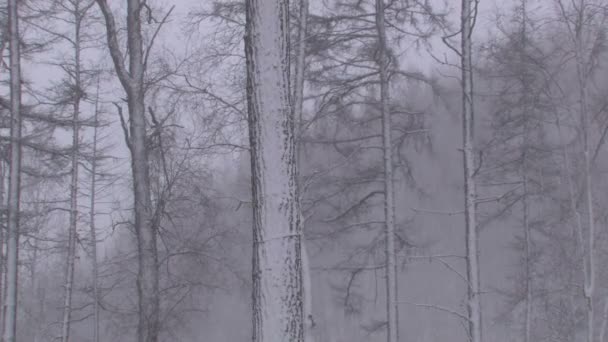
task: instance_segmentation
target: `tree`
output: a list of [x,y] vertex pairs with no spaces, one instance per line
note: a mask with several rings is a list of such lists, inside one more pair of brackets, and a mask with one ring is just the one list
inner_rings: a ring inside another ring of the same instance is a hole
[[[389,332],[395,339],[398,323],[396,258],[403,256],[412,245],[406,233],[408,218],[394,213],[394,203],[408,198],[416,187],[412,174],[413,165],[408,162],[412,151],[405,148],[425,141],[428,137],[424,128],[424,111],[417,110],[415,101],[408,98],[392,99],[389,95],[392,88],[402,90],[417,82],[432,86],[432,81],[421,73],[401,67],[399,57],[410,54],[415,49],[399,48],[405,45],[414,47],[426,44],[443,21],[443,16],[431,6],[418,1],[381,3],[377,1],[335,1],[324,6],[325,12],[311,14],[311,32],[308,40],[309,68],[306,79],[311,85],[307,98],[312,107],[302,124],[304,149],[308,157],[303,172],[308,184],[304,211],[311,217],[319,235],[327,236],[327,244],[339,237],[356,245],[344,249],[348,255],[334,268],[346,276],[345,287],[337,287],[349,312],[357,310],[351,299],[358,296],[353,289],[359,275],[383,269],[387,270],[387,289],[386,310],[381,313],[389,319]],[[370,330],[377,331],[388,327],[383,317],[381,325],[373,324]],[[396,202],[394,193],[401,197]]]
[[474,133],[474,121],[472,45],[472,35],[477,9],[472,6],[472,0],[462,0],[461,25],[461,48],[460,55],[461,59],[462,107],[463,141],[463,152],[465,213],[467,281],[468,297],[467,307],[469,332],[472,342],[482,342],[480,274],[479,266],[478,229],[476,213],[477,203],[477,197],[475,179],[476,175]]
[[[541,48],[537,46],[536,37],[532,34],[534,27],[534,19],[528,9],[528,0],[522,0],[508,16],[511,25],[505,28],[499,20],[499,32],[497,37],[492,39],[485,50],[488,65],[482,75],[489,79],[494,75],[501,75],[496,82],[497,93],[489,96],[493,110],[490,118],[492,134],[490,140],[484,144],[483,152],[485,168],[480,168],[478,184],[481,193],[486,189],[504,189],[502,200],[490,210],[490,216],[487,220],[516,219],[523,230],[517,236],[514,248],[520,256],[521,266],[514,273],[514,286],[506,293],[509,300],[507,312],[513,313],[520,305],[524,306],[523,315],[516,318],[516,323],[522,323],[523,341],[532,341],[534,319],[532,315],[534,300],[534,270],[539,258],[534,246],[534,235],[539,230],[532,228],[544,223],[544,213],[536,209],[533,203],[540,203],[549,196],[549,191],[537,185],[542,183],[536,171],[550,165],[551,149],[547,144],[544,132],[543,113],[542,78],[539,74],[539,67],[533,62],[541,59],[538,55]],[[521,211],[510,212],[510,208],[521,206]],[[495,87],[490,81],[489,88]]]
[[[106,0],[96,0],[105,20],[108,45],[111,57],[119,80],[127,95],[129,118],[129,133],[126,139],[131,156],[131,164],[133,181],[134,225],[137,239],[138,257],[138,273],[137,277],[138,299],[138,342],[157,342],[160,328],[159,311],[159,284],[157,239],[158,225],[152,205],[150,182],[149,158],[147,147],[145,92],[144,75],[146,71],[148,59],[154,39],[154,37],[145,50],[142,29],[142,13],[146,4],[138,0],[127,0],[127,42],[129,63],[127,69],[118,40],[119,32],[111,9]],[[160,29],[168,16],[170,11],[157,28]]]
[[[576,77],[578,84],[578,114],[580,118],[580,130],[582,134],[583,176],[583,189],[581,193],[585,195],[587,234],[579,224],[579,231],[580,247],[583,252],[583,294],[586,301],[587,313],[587,342],[593,342],[595,338],[595,311],[596,267],[597,251],[595,246],[597,237],[595,227],[596,217],[594,211],[595,204],[592,190],[594,183],[592,176],[591,118],[589,98],[589,92],[591,73],[595,66],[594,62],[605,37],[604,25],[608,19],[605,9],[591,1],[581,0],[574,4],[570,14],[565,1],[557,0],[561,20],[566,26],[575,60]],[[586,235],[586,241],[584,242],[583,235]]]
[[16,342],[17,310],[18,268],[19,222],[20,206],[21,138],[21,77],[19,20],[17,4],[16,0],[8,0],[10,63],[10,87],[11,129],[10,160],[8,202],[7,269],[6,298],[3,342]]
[[288,0],[246,0],[246,36],[247,84],[251,157],[253,208],[253,338],[255,342],[285,341],[304,342],[302,294],[301,223],[297,178],[295,124],[290,98],[289,61],[289,17]]
[[[306,62],[306,46],[309,8],[309,4],[308,0],[301,0],[298,10],[296,57],[294,83],[294,95],[293,93],[294,104],[293,108],[294,112],[293,117],[297,125],[297,153],[296,160],[298,173],[302,162],[300,158],[302,142],[303,112],[304,93]],[[312,281],[310,260],[306,240],[304,233],[305,221],[301,216],[302,224],[302,237],[301,241],[302,261],[302,272],[304,328],[305,342],[314,342],[313,333],[313,329],[315,325],[312,307],[313,300],[312,289]],[[298,174],[297,180],[301,182],[301,178]]]
[[71,38],[65,37],[73,49],[74,54],[72,63],[67,63],[65,68],[69,73],[68,89],[71,94],[67,102],[72,104],[72,132],[70,190],[70,213],[68,233],[68,248],[66,262],[65,287],[61,341],[66,342],[70,340],[70,329],[72,313],[72,302],[76,256],[78,216],[79,176],[79,165],[81,157],[80,139],[81,119],[81,103],[86,90],[83,84],[82,46],[83,36],[82,32],[87,13],[94,3],[77,0],[70,3],[73,7],[69,9],[73,22],[73,34]]
[[99,83],[98,83],[95,101],[94,116],[94,127],[92,147],[91,179],[90,190],[90,215],[89,213],[90,242],[92,265],[91,272],[92,270],[93,314],[94,323],[93,338],[93,342],[100,342],[99,328],[100,324],[100,303],[101,299],[100,295],[99,276],[99,265],[97,249],[98,240],[96,226],[96,210],[97,174],[98,161],[97,159],[99,151],[98,148],[98,141],[99,103]]
[[391,133],[392,128],[390,107],[389,82],[389,69],[390,61],[387,52],[387,41],[384,16],[385,6],[383,0],[376,0],[376,12],[375,16],[378,38],[378,53],[377,62],[379,71],[380,85],[380,111],[382,119],[382,131],[384,182],[384,210],[386,269],[386,288],[387,294],[386,298],[387,312],[387,342],[398,342],[398,313],[396,263],[395,259],[397,251],[395,247],[395,211],[394,195],[392,134]]

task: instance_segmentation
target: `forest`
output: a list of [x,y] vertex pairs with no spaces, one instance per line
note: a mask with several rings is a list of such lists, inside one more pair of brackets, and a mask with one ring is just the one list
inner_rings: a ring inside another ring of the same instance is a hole
[[608,79],[608,0],[0,0],[0,341],[5,342],[198,342],[251,341],[258,342],[608,342],[608,201]]

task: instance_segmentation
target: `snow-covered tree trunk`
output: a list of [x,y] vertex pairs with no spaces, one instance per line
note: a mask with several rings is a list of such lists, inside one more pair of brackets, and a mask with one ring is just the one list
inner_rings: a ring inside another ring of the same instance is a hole
[[312,299],[312,283],[310,261],[306,244],[304,237],[302,237],[301,245],[302,265],[302,280],[303,304],[304,326],[304,342],[314,342],[313,330],[315,323],[312,308],[313,308]]
[[393,162],[392,137],[391,132],[392,126],[391,122],[389,82],[389,61],[385,23],[385,6],[383,0],[376,0],[376,10],[375,21],[378,38],[378,53],[377,62],[379,70],[380,80],[380,92],[382,124],[382,131],[384,171],[384,192],[385,234],[386,274],[386,297],[387,319],[387,342],[398,342],[398,316],[396,262],[395,236],[395,232]]
[[82,18],[81,14],[80,1],[73,2],[74,28],[74,36],[73,40],[74,56],[73,74],[75,94],[73,96],[72,130],[71,173],[70,196],[70,210],[67,253],[64,289],[64,300],[61,342],[68,342],[69,340],[72,309],[72,300],[76,254],[77,227],[78,217],[78,193],[79,171],[79,156],[80,152],[79,143],[80,137],[79,133],[80,129],[79,119],[81,102],[82,87],[81,82],[81,28]]
[[522,199],[524,239],[525,297],[524,328],[524,342],[531,342],[532,316],[532,291],[531,250],[532,246],[529,213],[529,181],[528,177],[529,167],[528,160],[529,138],[529,123],[530,109],[529,102],[530,86],[528,81],[525,62],[527,58],[526,50],[527,46],[527,0],[522,0],[522,10],[521,43],[520,51],[521,75],[523,102],[523,131],[521,174],[522,178],[523,192]]
[[[304,125],[303,116],[304,80],[306,53],[306,37],[309,6],[308,0],[301,0],[300,3],[298,17],[296,53],[296,59],[294,83],[294,120],[298,123],[297,160],[298,166],[300,162],[300,152],[302,133]],[[310,266],[310,262],[305,235],[303,230],[305,225],[303,218],[301,218],[302,232],[301,244],[302,264],[302,271],[304,330],[305,342],[314,342],[313,329],[315,325],[312,306],[313,307],[312,283]]]
[[474,142],[474,115],[472,61],[472,32],[474,20],[474,10],[472,6],[472,0],[462,0],[461,25],[461,63],[463,98],[462,118],[463,126],[463,148],[465,211],[466,249],[466,257],[468,288],[468,301],[467,305],[469,333],[473,342],[481,342],[482,337],[481,314],[480,281],[478,238],[476,215],[475,153]]
[[[524,329],[524,342],[531,342],[532,316],[532,298],[531,249],[532,245],[529,218],[529,197],[528,199],[529,183],[528,178],[526,173],[528,172],[527,157],[524,146],[523,164],[522,167],[523,198],[522,196],[523,216],[524,239],[525,277],[525,305],[524,320],[525,324]],[[524,135],[528,134],[527,130],[525,129]],[[528,140],[524,138],[524,144]]]
[[138,255],[138,269],[137,280],[139,315],[137,332],[139,342],[157,342],[160,327],[159,314],[160,305],[159,298],[159,287],[157,241],[157,228],[154,223],[150,186],[150,174],[148,161],[149,157],[146,142],[146,126],[144,97],[145,93],[144,81],[145,65],[141,19],[141,14],[144,4],[139,0],[127,0],[127,27],[128,71],[118,41],[118,30],[111,9],[105,0],[96,0],[103,13],[105,20],[109,49],[118,77],[126,92],[129,112],[129,148],[131,156],[131,165],[132,169],[135,219],[134,225],[137,239]]
[[18,270],[18,253],[20,201],[21,142],[21,81],[20,58],[20,47],[17,0],[8,0],[8,7],[10,50],[10,84],[11,130],[9,183],[8,200],[7,272],[4,331],[3,342],[16,342],[17,310]]
[[253,342],[304,342],[302,290],[301,229],[301,221],[297,178],[295,124],[290,100],[289,59],[289,9],[287,0],[246,0],[246,38],[247,82],[250,142],[251,146],[253,224]]
[[[302,128],[303,120],[302,116],[303,114],[303,106],[305,74],[306,52],[306,37],[308,20],[309,6],[309,0],[301,0],[298,15],[298,21],[296,49],[296,56],[294,94],[293,96],[294,100],[294,118],[299,125],[299,128]],[[301,131],[297,133],[301,135]]]
[[[4,308],[6,289],[6,247],[6,234],[5,229],[0,229],[0,335],[4,325]],[[3,213],[0,213],[0,222],[6,226],[5,215],[6,201],[6,192],[5,183],[7,174],[6,170],[8,169],[4,161],[0,161],[0,207],[3,208]]]
[[[584,168],[583,172],[584,180],[584,190],[586,197],[586,213],[589,228],[587,238],[587,242],[585,260],[587,272],[584,276],[584,296],[586,300],[587,308],[587,342],[593,342],[595,334],[594,329],[595,314],[594,309],[595,275],[595,238],[596,240],[594,207],[592,189],[591,163],[590,146],[590,123],[587,99],[587,66],[581,54],[583,53],[582,34],[582,27],[579,27],[576,33],[576,55],[579,96],[579,107],[581,122],[581,129],[583,137],[583,150]],[[582,22],[578,25],[583,26]]]
[[99,342],[99,302],[100,298],[99,293],[99,269],[97,251],[97,236],[95,220],[96,214],[96,187],[97,167],[98,145],[98,133],[99,101],[99,83],[97,86],[97,92],[95,100],[94,117],[94,127],[92,147],[91,183],[90,192],[90,212],[89,216],[90,220],[90,227],[92,270],[93,312],[94,323],[93,332],[93,342]]
[[[39,303],[44,301],[38,297],[39,281],[37,276],[38,272],[39,252],[39,242],[37,239],[33,239],[32,253],[30,271],[30,283],[31,281],[30,295],[32,299],[37,299]],[[34,342],[38,342],[41,337],[39,325],[41,325],[44,320],[43,311],[39,310],[32,315],[33,317],[34,325],[32,334]]]

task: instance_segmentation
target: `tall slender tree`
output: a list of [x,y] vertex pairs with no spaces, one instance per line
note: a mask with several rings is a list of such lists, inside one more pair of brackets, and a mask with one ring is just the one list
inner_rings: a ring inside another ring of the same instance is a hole
[[10,72],[10,92],[11,126],[10,159],[8,203],[7,270],[6,295],[3,342],[16,342],[17,312],[18,270],[19,222],[20,210],[21,134],[21,74],[19,20],[17,0],[8,0],[9,34],[10,60],[9,64]]
[[[117,75],[127,96],[129,119],[128,136],[125,137],[130,151],[133,182],[134,224],[137,241],[138,267],[137,282],[138,304],[139,313],[137,334],[139,342],[158,342],[160,327],[160,313],[158,255],[157,239],[159,220],[155,219],[155,214],[152,204],[150,182],[149,155],[147,144],[146,127],[145,87],[144,76],[147,67],[148,59],[155,35],[144,50],[144,40],[142,28],[142,14],[147,5],[139,0],[127,0],[127,44],[128,66],[125,62],[119,43],[118,37],[119,31],[111,8],[106,0],[96,0],[103,14],[105,20],[107,40],[110,53]],[[160,24],[162,26],[170,12]]]
[[376,13],[375,18],[378,40],[378,55],[377,59],[380,81],[380,108],[382,127],[383,160],[384,178],[384,202],[385,248],[386,262],[385,267],[386,273],[387,338],[387,342],[398,342],[398,316],[397,287],[395,235],[395,214],[393,168],[392,127],[390,106],[389,61],[385,23],[385,5],[383,0],[376,0]]
[[522,0],[521,5],[522,18],[521,29],[521,36],[520,61],[522,70],[520,80],[522,88],[523,102],[522,150],[521,171],[521,176],[523,189],[522,202],[522,213],[524,236],[525,299],[524,326],[524,342],[531,342],[532,318],[532,274],[531,269],[532,257],[532,240],[530,226],[529,179],[528,177],[529,169],[529,127],[528,123],[531,109],[527,98],[531,91],[528,77],[525,71],[525,65],[528,35],[527,34],[527,0]]
[[[306,49],[307,45],[306,40],[309,15],[309,0],[301,0],[298,12],[296,52],[294,83],[294,95],[293,93],[294,104],[293,108],[294,112],[293,118],[297,124],[297,163],[298,181],[302,181],[299,173],[301,161],[301,156],[303,121],[303,109],[305,80],[306,60]],[[310,260],[306,240],[304,233],[305,221],[302,216],[302,236],[301,240],[303,301],[304,327],[305,342],[314,342],[313,333],[314,323],[313,308],[312,281]]]
[[304,342],[302,290],[301,229],[300,199],[298,194],[295,125],[290,97],[289,11],[288,0],[246,0],[246,34],[245,41],[247,68],[248,115],[251,153],[251,177],[253,200],[253,342],[285,341]]
[[473,4],[478,5],[474,0],[462,0],[461,21],[461,49],[460,53],[461,63],[462,107],[463,143],[464,192],[465,234],[468,302],[467,302],[469,334],[472,342],[482,342],[481,294],[480,287],[479,252],[478,242],[479,243],[476,212],[477,204],[477,198],[475,178],[476,174],[475,166],[474,117],[472,54],[472,32],[477,11]]
[[79,0],[70,2],[71,7],[69,11],[73,21],[73,34],[71,39],[66,39],[73,50],[73,62],[69,72],[71,81],[69,88],[72,92],[70,101],[72,106],[72,135],[70,188],[70,212],[68,234],[68,246],[66,263],[65,286],[62,328],[61,334],[62,338],[62,342],[68,342],[70,339],[70,330],[72,311],[72,303],[76,257],[78,215],[79,177],[79,167],[81,151],[80,146],[80,130],[81,124],[80,120],[81,104],[84,93],[82,66],[82,31],[87,12],[95,2],[86,2]]
[[99,303],[101,299],[100,297],[99,278],[99,266],[97,248],[98,241],[96,223],[96,197],[97,188],[98,146],[99,112],[99,81],[98,79],[94,108],[94,126],[92,148],[91,181],[90,188],[90,211],[89,215],[90,241],[92,268],[91,266],[92,276],[93,308],[93,317],[94,321],[93,332],[93,342],[99,342],[100,338],[100,334],[99,330],[100,324],[100,307]]

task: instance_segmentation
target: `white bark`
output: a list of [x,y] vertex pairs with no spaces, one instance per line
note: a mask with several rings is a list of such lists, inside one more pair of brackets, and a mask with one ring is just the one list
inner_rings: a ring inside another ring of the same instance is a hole
[[300,209],[297,185],[296,148],[294,120],[290,100],[289,71],[289,9],[287,0],[246,0],[246,37],[247,81],[252,174],[254,252],[253,250],[253,342],[302,342],[304,338],[302,288],[301,233]]
[[378,57],[377,61],[380,77],[380,90],[382,125],[383,157],[384,165],[384,194],[385,232],[386,276],[386,299],[387,321],[387,342],[398,342],[398,315],[396,263],[395,258],[396,253],[395,244],[394,187],[393,172],[393,157],[391,128],[390,95],[388,74],[389,64],[388,66],[389,57],[387,54],[387,41],[385,25],[385,6],[383,0],[376,0],[376,11],[375,22],[377,30],[378,42]]
[[157,342],[160,327],[159,314],[160,305],[159,298],[159,287],[157,241],[157,228],[153,216],[150,186],[149,158],[146,143],[145,96],[144,82],[145,62],[141,21],[142,2],[138,0],[127,0],[127,22],[128,72],[118,42],[118,32],[112,12],[106,0],[96,0],[104,16],[109,49],[118,77],[126,92],[129,111],[130,136],[128,137],[132,168],[135,218],[134,224],[137,238],[138,256],[138,270],[137,281],[139,314],[137,335],[139,342]]
[[[297,158],[298,167],[301,161],[300,158],[301,139],[303,134],[302,130],[304,126],[303,117],[303,107],[306,53],[306,37],[309,6],[308,0],[301,0],[299,9],[297,37],[294,94],[294,118],[298,125]],[[310,266],[310,262],[307,249],[307,245],[303,229],[305,225],[302,217],[302,236],[301,240],[302,268],[304,330],[304,336],[305,342],[314,342],[313,330],[315,325],[313,313],[313,306],[312,283]]]
[[[30,274],[31,285],[30,294],[31,298],[39,300],[39,303],[44,301],[38,298],[38,287],[39,289],[37,273],[38,257],[38,240],[34,239],[32,243],[33,245],[33,253],[31,261]],[[33,314],[33,319],[35,327],[33,329],[33,341],[35,342],[39,341],[40,337],[40,330],[37,326],[41,325],[44,319],[42,310]]]
[[70,208],[69,228],[68,235],[67,263],[66,268],[64,290],[64,300],[61,342],[68,342],[69,338],[71,321],[72,307],[72,300],[76,254],[76,248],[78,213],[78,192],[79,170],[79,146],[80,132],[79,118],[82,92],[81,87],[81,48],[80,44],[81,38],[81,25],[82,21],[81,10],[79,1],[73,2],[74,28],[73,46],[74,50],[74,84],[76,91],[74,95],[72,126],[73,133],[71,161]]
[[521,36],[522,44],[520,54],[522,91],[523,95],[523,122],[522,165],[521,170],[523,189],[523,193],[522,202],[523,212],[525,275],[525,298],[524,329],[524,342],[531,342],[532,316],[532,285],[531,262],[531,250],[532,246],[531,235],[529,220],[529,190],[528,173],[529,169],[528,164],[529,134],[528,125],[530,112],[530,108],[528,104],[530,91],[528,81],[526,77],[526,66],[525,62],[527,57],[526,53],[527,41],[527,0],[522,0],[522,27]]
[[303,304],[304,326],[304,342],[314,342],[315,340],[313,335],[313,331],[315,324],[313,313],[312,292],[312,284],[310,262],[304,237],[302,236],[301,244],[302,266],[302,288]]
[[[294,94],[294,116],[300,129],[303,127],[303,104],[306,56],[306,37],[309,7],[309,0],[301,0],[299,9],[296,52],[296,56]],[[302,131],[298,131],[299,135],[301,135]]]
[[461,60],[463,96],[463,148],[465,199],[466,258],[468,287],[468,301],[467,305],[469,322],[469,332],[472,342],[482,342],[480,284],[478,237],[476,214],[476,200],[475,167],[473,87],[472,64],[472,47],[471,36],[474,19],[474,13],[471,0],[462,0],[461,25]]
[[[529,207],[528,192],[529,190],[527,172],[528,172],[526,151],[526,147],[524,147],[524,151],[522,171],[523,193],[522,201],[523,211],[524,245],[525,271],[525,308],[524,319],[525,321],[524,342],[531,342],[532,314],[532,297],[531,252],[531,248],[532,244],[529,220]],[[527,142],[527,139],[524,139],[524,146]],[[525,136],[529,133],[525,130]]]
[[[6,238],[5,229],[0,229],[0,305],[0,330],[4,325],[4,306],[6,290],[6,271],[5,273],[6,265]],[[6,164],[2,161],[0,161],[0,207],[3,211],[0,215],[0,219],[3,223],[5,218],[5,211],[6,205],[5,198],[6,200],[5,192],[6,168],[7,170]]]
[[18,251],[19,229],[20,193],[21,145],[21,80],[19,34],[17,0],[8,0],[9,33],[10,45],[10,95],[11,117],[11,131],[9,184],[8,199],[8,227],[7,250],[7,275],[4,330],[3,342],[16,342],[18,273]]
[[97,249],[97,240],[95,219],[96,197],[96,190],[98,136],[99,96],[99,82],[97,88],[97,92],[95,102],[93,144],[91,175],[90,202],[90,227],[92,270],[93,308],[94,325],[93,336],[93,342],[99,342],[99,302],[100,298],[99,287],[99,275]]
[[583,135],[584,183],[584,191],[586,195],[586,200],[587,208],[586,212],[589,229],[587,237],[587,242],[585,260],[587,272],[584,281],[584,294],[587,304],[587,342],[593,342],[595,334],[594,331],[594,324],[595,316],[594,309],[595,275],[595,238],[595,220],[592,187],[590,145],[589,132],[590,128],[587,98],[587,92],[586,67],[580,55],[583,50],[581,32],[577,32],[577,72],[579,83],[579,107],[581,118],[581,126]]

